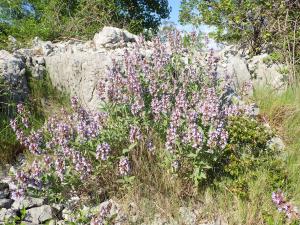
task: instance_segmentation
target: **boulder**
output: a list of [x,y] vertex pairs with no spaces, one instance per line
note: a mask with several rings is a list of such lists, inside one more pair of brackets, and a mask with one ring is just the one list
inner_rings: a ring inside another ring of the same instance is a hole
[[230,46],[226,46],[221,50],[216,52],[216,56],[220,59],[218,63],[218,71],[220,75],[224,77],[228,74],[232,76],[234,82],[235,90],[240,90],[247,81],[252,81],[253,85],[257,87],[269,87],[275,89],[282,89],[284,86],[284,75],[280,71],[285,66],[272,63],[271,65],[265,64],[264,59],[269,55],[265,53],[255,56],[251,57],[244,51],[233,45],[228,45]]
[[52,55],[45,58],[47,71],[52,82],[55,87],[68,93],[72,96],[77,95],[84,107],[94,110],[99,109],[101,102],[98,97],[96,88],[100,79],[105,79],[107,72],[107,68],[112,65],[112,58],[119,60],[124,53],[125,49],[107,50],[103,50],[95,51],[91,49],[87,49],[87,51],[77,51],[77,46],[69,46],[70,50],[63,52],[60,51]]
[[116,44],[123,42],[134,42],[137,40],[137,36],[134,35],[128,32],[128,31],[113,27],[104,27],[99,33],[95,34],[94,39],[94,43],[96,47],[96,48],[111,47],[113,47],[115,43]]
[[4,209],[0,209],[0,223],[13,218],[16,216],[16,211],[15,211],[11,209],[7,209],[3,208]]
[[3,80],[8,86],[9,91],[11,96],[13,100],[18,101],[23,101],[25,98],[28,92],[28,88],[26,79],[25,75],[26,71],[25,65],[24,58],[18,55],[14,55],[4,50],[0,50],[0,80]]
[[32,208],[27,210],[26,212],[26,216],[24,220],[24,221],[31,222],[35,224],[38,224],[43,223],[54,218],[52,217],[54,216],[52,208],[48,205],[42,205],[44,206],[36,207]]
[[23,208],[29,209],[30,208],[42,206],[46,202],[45,199],[41,198],[25,197],[26,198],[19,199],[14,202],[12,206],[12,209],[19,210]]
[[2,208],[9,209],[11,206],[13,202],[13,200],[9,199],[0,199],[0,210]]
[[268,86],[278,90],[278,89],[282,89],[285,85],[284,81],[285,77],[284,76],[280,71],[284,69],[284,65],[274,63],[270,64],[264,63],[264,59],[269,56],[266,54],[262,54],[253,57],[249,60],[248,65],[249,69],[252,73],[252,77],[254,78],[254,82],[255,86],[264,87]]

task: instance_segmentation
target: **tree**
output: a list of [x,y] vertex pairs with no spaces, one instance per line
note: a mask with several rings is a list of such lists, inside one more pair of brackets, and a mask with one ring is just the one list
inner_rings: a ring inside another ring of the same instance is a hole
[[[225,0],[183,0],[182,3],[180,15],[180,21],[183,23],[192,23],[196,25],[202,24],[202,23],[216,27],[217,30],[214,35],[219,40],[233,42],[237,41],[251,46],[254,52],[259,52],[262,48],[283,33],[283,26],[291,26],[287,29],[293,30],[294,24],[295,21],[299,21],[300,15],[300,5],[298,0]],[[286,17],[288,12],[288,19]]]
[[25,41],[39,35],[44,39],[53,40],[58,38],[71,37],[89,38],[105,25],[110,25],[122,28],[125,28],[134,33],[140,33],[145,29],[152,29],[156,30],[160,24],[162,19],[168,18],[170,11],[167,0],[12,0],[2,0],[0,3],[0,36],[3,41],[9,35],[15,36],[18,40]]
[[195,25],[205,24],[213,26],[217,29],[213,34],[218,41],[224,41],[238,43],[245,47],[249,48],[255,54],[260,53],[263,49],[272,52],[278,52],[282,55],[286,63],[291,65],[293,75],[290,83],[295,81],[296,75],[296,66],[300,64],[300,0],[183,0],[180,13],[180,20],[182,24],[191,23]]

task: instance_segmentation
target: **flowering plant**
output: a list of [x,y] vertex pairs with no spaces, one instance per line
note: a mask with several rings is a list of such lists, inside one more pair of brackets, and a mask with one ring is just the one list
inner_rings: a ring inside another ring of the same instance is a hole
[[[229,119],[234,116],[252,117],[252,106],[240,103],[231,88],[231,80],[228,75],[221,77],[216,71],[217,58],[213,56],[213,52],[209,51],[206,66],[198,60],[198,49],[193,48],[196,39],[195,34],[188,35],[183,38],[179,32],[175,31],[169,34],[167,43],[163,43],[159,38],[155,38],[152,43],[151,54],[147,53],[147,43],[141,38],[132,51],[125,50],[123,60],[119,61],[114,60],[106,79],[100,81],[98,87],[99,95],[103,102],[101,112],[91,112],[80,106],[78,98],[71,98],[72,112],[64,110],[50,118],[45,122],[44,126],[37,130],[30,130],[29,114],[22,105],[18,106],[19,117],[11,121],[11,126],[16,133],[18,139],[34,155],[34,161],[27,171],[18,172],[16,177],[20,188],[15,194],[19,198],[27,188],[40,189],[54,185],[76,188],[94,178],[99,179],[106,174],[122,177],[127,177],[138,173],[141,156],[147,154],[162,161],[158,163],[167,163],[174,171],[183,176],[191,178],[196,185],[207,179],[209,172],[224,164],[225,150],[230,138],[227,126]],[[103,184],[108,180],[102,179]]]
[[272,193],[272,200],[273,202],[276,206],[279,212],[281,212],[285,213],[285,214],[288,219],[300,221],[300,216],[297,207],[292,204],[286,200],[286,199],[283,192],[280,190],[277,191]]
[[[188,35],[183,38],[179,32],[175,31],[168,35],[168,41],[164,44],[158,37],[152,41],[154,46],[151,56],[144,55],[147,44],[141,38],[132,52],[126,51],[124,55],[124,60],[119,64],[114,60],[106,80],[101,80],[98,87],[99,93],[106,106],[109,105],[112,109],[109,114],[113,111],[126,122],[122,124],[129,133],[129,144],[135,143],[144,144],[148,152],[157,152],[159,143],[163,143],[170,162],[176,172],[182,167],[182,172],[192,178],[196,184],[205,179],[209,170],[213,170],[215,165],[222,161],[229,137],[227,127],[228,119],[233,116],[252,116],[252,106],[233,102],[230,76],[220,77],[216,71],[217,58],[213,56],[213,51],[209,52],[207,59],[207,65],[203,66],[197,59],[197,49],[193,49],[196,38],[195,34]],[[131,152],[126,152],[127,158]]]

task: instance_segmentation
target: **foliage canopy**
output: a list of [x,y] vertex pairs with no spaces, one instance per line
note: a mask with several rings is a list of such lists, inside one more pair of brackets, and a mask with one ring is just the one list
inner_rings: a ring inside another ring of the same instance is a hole
[[139,33],[146,29],[157,29],[162,19],[168,18],[170,11],[167,0],[13,0],[3,0],[0,4],[0,38],[2,46],[10,34],[20,40],[25,41],[33,37],[38,36],[44,39],[51,40],[67,37],[77,37],[86,38],[90,37],[102,27],[108,25],[125,28],[134,33]]
[[300,3],[296,0],[266,0],[262,1],[244,0],[183,0],[182,3],[180,15],[180,21],[183,23],[190,23],[198,25],[202,23],[216,27],[215,37],[219,40],[234,41],[240,41],[245,44],[250,45],[255,52],[259,52],[262,48],[276,40],[291,39],[295,31],[298,37],[297,41],[299,41],[299,35]]

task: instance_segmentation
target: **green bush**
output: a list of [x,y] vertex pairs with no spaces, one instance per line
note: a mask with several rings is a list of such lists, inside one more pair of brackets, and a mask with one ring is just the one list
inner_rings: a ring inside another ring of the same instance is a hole
[[9,35],[14,36],[20,43],[24,45],[37,35],[46,40],[63,39],[73,37],[83,39],[90,38],[104,26],[114,26],[128,29],[132,32],[137,34],[149,29],[157,30],[162,20],[169,16],[170,11],[167,0],[154,0],[141,2],[136,0],[132,1],[122,0],[78,0],[74,1],[64,0],[49,0],[45,1],[39,0],[29,0],[25,1],[21,0],[1,0],[0,5],[0,47],[9,48],[10,44],[8,40]]

